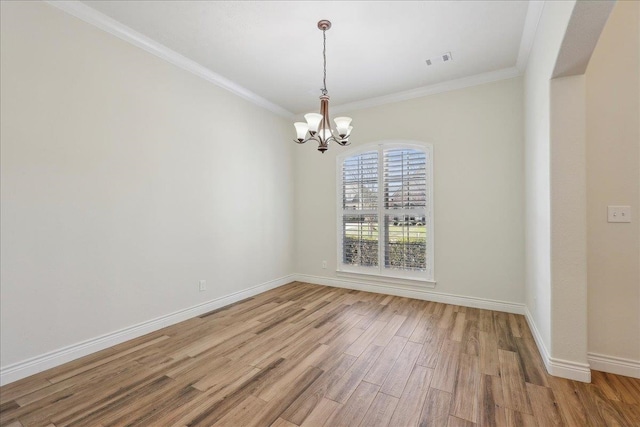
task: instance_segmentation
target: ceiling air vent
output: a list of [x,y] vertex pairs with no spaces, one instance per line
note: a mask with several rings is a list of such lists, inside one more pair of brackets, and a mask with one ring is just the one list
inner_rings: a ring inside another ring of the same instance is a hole
[[440,55],[427,59],[426,62],[427,66],[431,66],[437,63],[446,62],[452,61],[452,57],[450,52],[447,52]]

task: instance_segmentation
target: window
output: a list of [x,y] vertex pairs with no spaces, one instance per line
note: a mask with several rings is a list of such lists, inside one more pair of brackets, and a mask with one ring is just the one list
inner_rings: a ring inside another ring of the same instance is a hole
[[338,265],[340,271],[428,281],[433,281],[432,158],[432,147],[428,145],[381,143],[359,149],[338,157]]

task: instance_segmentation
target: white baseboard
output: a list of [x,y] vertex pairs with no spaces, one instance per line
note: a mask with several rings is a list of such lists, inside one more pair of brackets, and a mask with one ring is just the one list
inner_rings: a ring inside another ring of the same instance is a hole
[[616,374],[640,379],[640,360],[635,360],[589,352],[588,354],[588,358],[590,366],[594,370]]
[[300,274],[292,274],[194,306],[72,345],[10,365],[0,368],[0,385],[4,385],[118,344],[233,303],[294,281],[400,296],[456,305],[507,312],[517,314],[524,314],[531,330],[547,371],[552,375],[589,383],[591,376],[590,366],[597,370],[636,378],[640,378],[640,361],[620,358],[594,353],[588,355],[589,364],[578,363],[551,357],[543,341],[529,310],[523,304],[441,293],[400,285],[332,278]]
[[342,288],[406,297],[443,303],[462,306],[485,309],[517,314],[524,314],[524,304],[471,297],[435,292],[428,289],[423,289],[413,286],[394,284],[390,284],[365,280],[353,279],[334,278],[301,274],[295,274],[294,277],[296,281]]
[[545,345],[543,341],[540,333],[536,325],[530,312],[525,305],[525,318],[531,331],[533,336],[546,368],[550,374],[549,364],[550,356],[548,350]]
[[581,363],[555,358],[549,358],[549,366],[546,368],[551,375],[564,378],[587,383],[591,383],[591,372],[590,365],[585,363]]
[[291,282],[295,280],[293,275],[288,275],[222,297],[131,326],[100,336],[52,351],[35,357],[0,368],[0,385],[4,385],[96,352],[160,329],[203,314],[208,312]]
[[591,372],[590,365],[551,357],[549,352],[544,343],[531,314],[525,305],[525,317],[533,336],[546,368],[547,372],[551,375],[578,381],[589,383],[591,382]]

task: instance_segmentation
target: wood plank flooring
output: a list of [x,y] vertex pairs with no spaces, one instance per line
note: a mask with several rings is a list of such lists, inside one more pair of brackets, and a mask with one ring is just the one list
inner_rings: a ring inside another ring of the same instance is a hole
[[296,282],[161,330],[0,388],[0,426],[118,426],[123,425],[172,426],[366,426],[438,426],[640,426],[640,380],[594,371],[591,385],[548,376],[523,316]]

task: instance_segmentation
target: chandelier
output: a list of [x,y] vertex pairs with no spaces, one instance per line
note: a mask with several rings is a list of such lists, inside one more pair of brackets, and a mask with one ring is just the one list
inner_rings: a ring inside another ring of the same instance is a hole
[[328,20],[320,20],[317,25],[319,29],[323,31],[323,57],[324,63],[323,86],[321,90],[320,103],[320,113],[309,113],[304,116],[306,122],[298,122],[294,123],[297,134],[297,143],[303,144],[311,140],[318,142],[318,150],[323,153],[328,149],[329,142],[333,141],[342,146],[349,145],[349,137],[353,127],[350,124],[352,119],[348,117],[338,117],[334,119],[336,130],[332,129],[329,118],[329,99],[328,92],[326,88],[326,31],[331,28],[331,22]]

